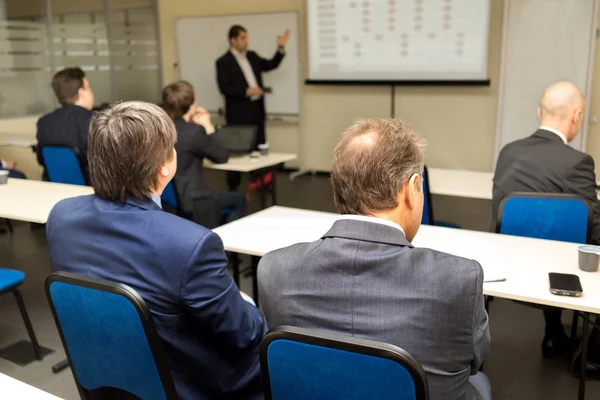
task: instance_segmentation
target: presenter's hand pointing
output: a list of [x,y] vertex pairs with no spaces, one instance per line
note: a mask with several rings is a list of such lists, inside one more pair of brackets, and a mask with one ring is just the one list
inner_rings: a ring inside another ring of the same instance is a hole
[[277,39],[278,45],[280,48],[284,47],[288,40],[290,32],[290,29],[288,29],[282,34],[277,36]]

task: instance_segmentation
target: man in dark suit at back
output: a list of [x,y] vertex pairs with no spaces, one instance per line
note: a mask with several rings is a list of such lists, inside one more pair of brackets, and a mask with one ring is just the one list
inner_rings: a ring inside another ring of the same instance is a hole
[[[88,131],[94,103],[94,96],[84,72],[79,68],[66,68],[53,76],[51,85],[57,98],[60,103],[61,107],[39,119],[37,125],[37,159],[39,164],[44,167],[42,152],[43,146],[66,146],[76,149],[84,176],[89,184],[89,177],[87,155],[87,143]],[[44,169],[44,179],[48,179],[47,173]]]
[[227,272],[227,260],[220,238],[207,228],[165,212],[161,208],[160,195],[177,170],[177,154],[174,148],[177,137],[176,129],[167,114],[155,105],[139,102],[126,102],[97,113],[91,122],[89,141],[90,172],[95,194],[63,200],[54,207],[48,219],[47,235],[52,271],[64,271],[125,284],[135,289],[148,305],[163,345],[177,393],[181,399],[263,399],[258,356],[258,346],[267,329],[264,317],[256,307],[247,301]]
[[216,129],[211,122],[210,115],[205,109],[196,106],[195,91],[191,84],[185,81],[179,81],[168,85],[163,89],[162,96],[163,107],[174,123],[177,130],[178,140],[175,146],[178,154],[178,163],[177,172],[173,181],[183,210],[190,215],[193,221],[211,229],[221,224],[223,219],[222,212],[226,210],[225,222],[231,222],[244,216],[246,208],[246,198],[242,193],[229,191],[216,191],[211,189],[204,180],[204,171],[203,162],[205,158],[215,163],[226,163],[229,158],[229,152],[219,139]]
[[[590,155],[574,149],[568,145],[577,135],[583,123],[585,107],[585,98],[582,92],[572,83],[561,81],[550,85],[543,94],[538,110],[538,117],[540,121],[540,127],[532,136],[507,144],[500,152],[495,170],[492,206],[492,230],[496,230],[499,204],[503,198],[513,192],[532,192],[563,193],[580,195],[588,201],[593,211],[591,230],[588,235],[594,244],[600,244],[600,205],[596,193],[596,181],[594,161]],[[542,351],[545,356],[551,358],[560,354],[566,349],[567,339],[561,320],[561,309],[547,308],[544,312],[546,323],[545,335],[542,344]]]
[[488,353],[490,342],[488,316],[484,307],[482,267],[475,261],[424,248],[415,248],[411,243],[420,226],[424,202],[422,182],[424,163],[421,138],[401,119],[358,121],[345,132],[336,146],[331,174],[335,204],[342,215],[322,238],[312,243],[301,243],[266,254],[258,265],[259,290],[269,327],[288,325],[375,340],[402,347],[419,361],[427,374],[431,400],[460,400],[491,399],[490,383],[479,370]]
[[[289,30],[277,37],[278,49],[271,60],[260,57],[256,52],[248,50],[248,37],[247,30],[239,25],[235,25],[230,28],[228,35],[230,50],[216,61],[217,81],[220,91],[225,97],[225,114],[228,125],[253,125],[257,127],[257,136],[256,145],[266,143],[265,126],[265,118],[266,114],[264,100],[264,90],[262,76],[262,72],[267,72],[277,68],[284,57],[284,48],[289,36]],[[228,181],[230,190],[236,191],[240,181],[240,174],[235,172],[228,175]]]

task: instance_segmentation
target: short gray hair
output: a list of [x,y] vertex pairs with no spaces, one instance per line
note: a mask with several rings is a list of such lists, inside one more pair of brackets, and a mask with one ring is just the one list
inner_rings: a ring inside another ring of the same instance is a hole
[[335,204],[341,214],[351,214],[364,215],[374,211],[394,209],[398,206],[396,196],[402,189],[403,184],[415,173],[422,174],[424,167],[424,153],[425,141],[402,119],[366,119],[358,120],[345,131],[339,140],[334,151],[334,159],[331,173]]
[[106,109],[95,113],[91,121],[88,139],[88,158],[91,182],[96,194],[106,199],[124,202],[128,194],[138,198],[148,197],[151,191],[158,187],[158,169],[172,159],[177,136],[175,127],[170,117],[159,107],[149,103],[131,101],[129,102],[115,103]]

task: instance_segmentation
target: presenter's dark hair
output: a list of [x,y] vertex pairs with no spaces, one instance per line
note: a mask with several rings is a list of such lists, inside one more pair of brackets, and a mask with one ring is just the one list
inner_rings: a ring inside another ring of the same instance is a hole
[[63,69],[57,73],[52,77],[51,85],[58,101],[63,105],[73,104],[77,101],[79,89],[84,87],[83,79],[85,78],[85,74],[83,70],[77,67]]
[[239,25],[234,25],[229,29],[228,36],[229,40],[237,38],[240,34],[247,31],[243,26]]
[[158,187],[158,170],[174,157],[174,146],[176,142],[177,133],[173,122],[161,108],[149,103],[132,101],[130,102],[116,103],[104,110],[95,113],[91,121],[88,140],[88,158],[91,182],[96,195],[108,200],[124,202],[128,195],[141,199],[149,196],[150,192]]
[[195,101],[195,92],[193,87],[188,81],[178,81],[168,85],[163,89],[162,96],[163,108],[171,118],[179,118],[186,114]]

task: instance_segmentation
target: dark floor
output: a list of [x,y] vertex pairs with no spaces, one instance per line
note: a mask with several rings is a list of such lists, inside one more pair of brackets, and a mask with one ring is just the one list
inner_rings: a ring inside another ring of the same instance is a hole
[[[492,383],[494,399],[576,399],[578,381],[569,374],[567,361],[549,361],[541,358],[540,343],[543,331],[543,318],[540,311],[508,301],[496,299],[492,304],[490,317],[491,321],[492,347],[484,368]],[[31,230],[29,224],[15,224],[15,235],[0,234],[0,266],[22,270],[28,274],[22,290],[35,330],[42,344],[57,351],[40,362],[35,362],[25,367],[20,367],[0,358],[0,372],[11,376],[66,399],[78,399],[77,392],[69,369],[54,375],[50,366],[64,358],[64,353],[44,292],[44,280],[50,271],[44,230]],[[334,212],[329,179],[322,177],[302,176],[291,183],[283,172],[278,179],[278,205]],[[437,219],[458,223],[466,229],[486,230],[489,218],[489,202],[439,196],[434,196],[433,202]],[[11,295],[0,296],[0,349],[26,337],[26,333],[15,302]],[[213,187],[224,187],[224,174],[210,170],[207,177]],[[600,382],[588,382],[587,399],[600,399]],[[243,290],[251,292],[251,282],[246,277],[241,284]],[[257,196],[253,196],[249,211],[256,211],[258,206]],[[570,321],[570,313],[565,313],[565,322]],[[0,398],[5,398],[0,387]]]

